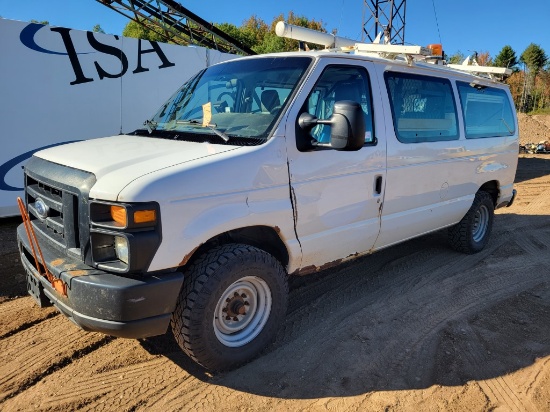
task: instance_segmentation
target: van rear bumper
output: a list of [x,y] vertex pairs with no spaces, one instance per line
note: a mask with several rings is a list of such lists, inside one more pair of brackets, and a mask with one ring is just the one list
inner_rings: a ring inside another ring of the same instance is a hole
[[134,277],[126,277],[89,267],[79,260],[68,256],[61,256],[60,252],[46,242],[39,240],[42,253],[48,270],[55,278],[60,279],[66,284],[67,296],[62,295],[52,285],[45,276],[41,275],[36,268],[30,245],[23,225],[19,225],[17,232],[21,260],[27,275],[27,289],[41,307],[52,303],[62,313],[81,328],[87,331],[95,331],[119,337],[130,338],[141,338],[164,334],[168,327],[183,281],[183,274],[179,272],[157,273],[153,275],[146,274]]
[[511,197],[508,199],[499,199],[501,200],[500,203],[494,208],[497,209],[503,207],[510,207],[514,203],[517,193],[516,189],[513,189],[512,192]]

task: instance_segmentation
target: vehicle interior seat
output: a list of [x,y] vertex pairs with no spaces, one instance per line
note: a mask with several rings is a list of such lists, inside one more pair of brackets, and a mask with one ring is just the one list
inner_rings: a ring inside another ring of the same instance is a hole
[[262,111],[271,113],[279,108],[281,104],[279,96],[277,90],[264,90],[261,94]]

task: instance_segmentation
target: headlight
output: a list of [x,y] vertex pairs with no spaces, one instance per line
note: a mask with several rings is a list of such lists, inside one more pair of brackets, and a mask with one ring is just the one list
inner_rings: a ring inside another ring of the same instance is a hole
[[119,236],[115,236],[115,251],[118,259],[127,264],[128,264],[129,258],[128,260],[129,254],[128,241],[126,237]]
[[102,270],[119,273],[136,273],[146,271],[154,256],[161,242],[161,223],[160,208],[158,202],[111,202],[96,200],[91,200],[89,209],[90,231],[90,255],[84,259],[89,259],[90,265]]

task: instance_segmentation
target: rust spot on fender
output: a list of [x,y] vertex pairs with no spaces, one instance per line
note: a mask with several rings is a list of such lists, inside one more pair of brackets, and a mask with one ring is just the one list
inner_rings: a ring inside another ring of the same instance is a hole
[[56,259],[50,262],[51,266],[55,267],[60,265],[64,263],[64,260],[62,259]]
[[298,269],[297,271],[292,274],[300,276],[309,274],[321,271],[337,266],[341,263],[342,259],[337,259],[337,260],[330,262],[326,263],[319,267],[314,265],[307,266],[303,268]]
[[202,244],[193,249],[192,251],[185,255],[181,262],[180,261],[179,266],[185,266],[191,258],[193,255]]
[[[301,268],[291,274],[294,275],[301,276],[329,269],[334,267],[340,265],[344,259],[338,259],[333,261],[325,263],[319,267],[314,265],[307,266],[303,268]],[[345,259],[354,258],[360,254],[357,253],[350,255]]]
[[313,273],[317,271],[317,267],[315,265],[311,265],[299,269],[292,274],[294,275],[301,276]]
[[76,277],[85,275],[87,272],[84,270],[71,270],[67,271],[67,274],[73,277]]
[[274,226],[274,230],[275,230],[277,234],[280,234],[281,233],[281,229],[277,226]]
[[337,259],[337,260],[323,264],[319,269],[319,271],[325,270],[339,265],[342,261],[342,259]]

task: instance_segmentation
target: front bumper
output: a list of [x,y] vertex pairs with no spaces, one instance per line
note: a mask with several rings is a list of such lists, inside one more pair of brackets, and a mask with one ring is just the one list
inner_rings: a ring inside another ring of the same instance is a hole
[[173,272],[134,277],[122,276],[93,268],[70,256],[60,256],[60,252],[39,239],[41,250],[48,269],[55,277],[62,280],[67,286],[67,297],[55,290],[46,277],[39,274],[34,264],[34,259],[24,225],[20,225],[17,231],[18,241],[22,264],[27,272],[29,292],[40,304],[49,301],[61,312],[84,330],[101,332],[110,335],[127,338],[141,338],[164,334],[168,327],[183,281],[183,273]]

